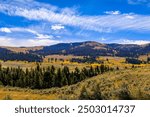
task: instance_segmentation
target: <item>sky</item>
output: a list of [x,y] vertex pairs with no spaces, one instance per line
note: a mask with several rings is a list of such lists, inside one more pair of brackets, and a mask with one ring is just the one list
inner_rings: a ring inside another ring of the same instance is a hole
[[0,0],[0,46],[24,47],[37,46],[47,46],[59,43],[84,42],[82,41],[94,41],[102,43],[109,43],[132,44],[143,44],[150,43],[150,0]]

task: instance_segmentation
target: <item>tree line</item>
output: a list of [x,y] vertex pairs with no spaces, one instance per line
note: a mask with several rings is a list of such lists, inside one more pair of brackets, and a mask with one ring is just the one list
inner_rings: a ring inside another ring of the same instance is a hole
[[71,61],[72,62],[85,63],[91,63],[89,64],[93,63],[97,63],[102,64],[103,62],[104,61],[97,60],[97,57],[91,56],[85,56],[82,58],[72,58]]
[[6,67],[8,68],[3,68],[0,64],[0,84],[4,85],[5,86],[19,87],[23,88],[42,89],[54,87],[61,87],[67,85],[71,85],[79,82],[85,79],[95,76],[99,74],[103,74],[103,73],[108,71],[111,69],[107,66],[103,65],[95,67],[85,68],[85,67],[82,69],[80,70],[77,66],[74,71],[70,71],[69,67],[65,66],[62,68],[57,68],[57,70],[54,66],[50,66],[46,68],[43,68],[39,65],[41,64],[37,64],[36,68],[32,69],[33,68],[24,70],[19,67],[17,68],[12,68]]
[[143,61],[145,60],[140,60],[137,58],[126,58],[126,63],[135,64],[149,64],[150,62],[150,57],[147,57],[147,60]]

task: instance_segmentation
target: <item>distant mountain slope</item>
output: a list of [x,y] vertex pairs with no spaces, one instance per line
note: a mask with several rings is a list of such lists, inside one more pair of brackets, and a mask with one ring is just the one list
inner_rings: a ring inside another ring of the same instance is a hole
[[[129,44],[102,44],[97,42],[91,41],[88,41],[86,42],[65,43],[61,43],[54,45],[49,46],[31,47],[19,47],[21,48],[13,47],[0,47],[0,59],[4,59],[3,56],[4,54],[7,59],[11,59],[13,58],[9,56],[12,55],[20,60],[22,60],[22,58],[24,58],[32,57],[34,59],[39,59],[38,57],[39,55],[42,56],[57,54],[70,55],[70,54],[80,56],[111,56],[130,57],[137,57],[141,55],[145,55],[149,53],[150,53],[150,44],[141,45]],[[21,53],[22,57],[18,57]],[[41,61],[41,57],[40,58]],[[26,60],[28,59],[24,59]]]
[[129,44],[106,44],[111,48],[113,49],[118,53],[114,54],[117,56],[126,57],[138,57],[140,55],[144,55],[150,53],[150,44],[141,45]]
[[108,57],[108,55],[112,56],[113,54],[114,53],[112,49],[107,46],[107,45],[96,42],[90,41],[86,42],[82,42],[74,43],[63,43],[50,46],[47,46],[45,47],[41,50],[33,51],[36,53],[45,55],[54,54],[64,54],[66,55],[71,54],[81,56],[97,56],[101,55],[103,56],[107,55]]
[[0,48],[0,60],[5,60],[3,61],[12,60],[18,60],[25,61],[34,62],[38,62],[42,61],[42,56],[30,53],[22,53],[24,52],[17,53],[9,50],[5,48]]
[[140,55],[146,54],[150,52],[150,44],[144,45],[126,44],[103,44],[96,42],[90,41],[86,41],[88,42],[72,43],[62,43],[50,46],[43,47],[43,49],[32,52],[35,53],[44,55],[59,54],[64,54],[66,55],[71,54],[81,56],[112,56],[129,57],[138,57]]
[[1,46],[0,48],[3,48],[9,50],[13,52],[20,53],[20,52],[25,53],[29,53],[29,51],[34,51],[38,50],[43,49],[43,46],[27,47],[11,47],[5,46]]

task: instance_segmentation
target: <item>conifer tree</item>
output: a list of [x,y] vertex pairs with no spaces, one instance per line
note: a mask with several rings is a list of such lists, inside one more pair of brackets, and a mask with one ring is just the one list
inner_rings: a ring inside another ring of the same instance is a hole
[[101,67],[97,66],[96,65],[95,72],[97,72],[97,74],[100,74],[101,72],[100,68]]
[[63,76],[62,72],[60,68],[58,68],[56,76],[56,86],[60,87],[63,86],[63,81],[62,83]]
[[61,80],[62,86],[68,85],[68,80],[65,74],[63,73],[62,72],[63,75]]
[[51,73],[54,74],[55,74],[55,70],[56,70],[54,66],[52,64],[51,69]]
[[68,67],[66,66],[65,65],[62,71],[64,75],[64,78],[65,76],[68,83],[69,85],[70,83],[70,72]]
[[71,72],[70,75],[70,80],[68,81],[70,85],[74,84],[75,82],[75,77],[74,72]]
[[86,77],[86,76],[83,71],[80,73],[79,81],[80,80],[81,81],[85,79]]
[[88,71],[85,67],[82,69],[82,73],[83,71],[87,78],[88,77],[90,76],[89,71],[89,69]]
[[46,71],[44,74],[43,84],[43,88],[47,88],[51,87],[50,80],[51,82],[50,73],[51,75],[50,71]]
[[102,64],[100,67],[101,73],[104,73],[105,71],[105,66]]
[[90,77],[93,77],[95,74],[94,68],[91,66],[89,71]]
[[79,80],[80,76],[80,71],[78,67],[76,67],[74,73],[74,81],[76,84]]

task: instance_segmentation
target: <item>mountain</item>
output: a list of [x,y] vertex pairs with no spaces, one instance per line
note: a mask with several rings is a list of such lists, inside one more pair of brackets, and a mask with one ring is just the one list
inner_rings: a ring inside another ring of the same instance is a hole
[[112,56],[129,57],[138,57],[139,55],[148,54],[150,51],[150,44],[143,45],[127,44],[102,44],[97,42],[91,41],[86,41],[88,42],[69,43],[62,43],[50,46],[43,47],[43,49],[34,51],[31,52],[42,55],[60,54],[62,54],[66,55],[70,54],[80,56]]
[[144,55],[150,53],[150,44],[139,45],[133,44],[107,44],[109,47],[116,51],[116,52],[115,56],[126,57],[137,57],[141,55]]
[[29,61],[36,61],[34,59],[38,59],[38,61],[41,61],[43,56],[55,54],[59,54],[68,55],[70,54],[80,56],[110,56],[129,57],[136,57],[150,53],[150,44],[141,45],[129,44],[104,44],[92,41],[88,41],[84,42],[66,43],[61,43],[54,45],[49,46],[31,47],[0,47],[0,59],[5,60],[3,59],[7,58],[6,60],[12,59],[12,55],[13,56],[13,60],[17,58],[17,60],[27,60],[28,62],[28,56],[30,59],[33,58]]
[[110,56],[114,55],[111,53],[114,53],[112,49],[107,46],[107,45],[96,42],[89,41],[87,42],[70,43],[62,43],[50,46],[43,47],[43,49],[32,52],[34,51],[31,52],[40,54],[44,55],[57,54],[62,54],[66,55],[70,54],[80,56],[100,56],[98,55],[105,56]]

